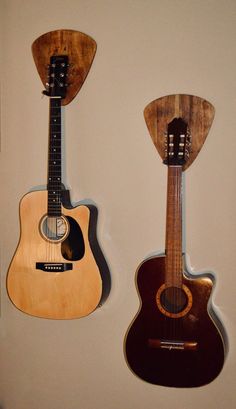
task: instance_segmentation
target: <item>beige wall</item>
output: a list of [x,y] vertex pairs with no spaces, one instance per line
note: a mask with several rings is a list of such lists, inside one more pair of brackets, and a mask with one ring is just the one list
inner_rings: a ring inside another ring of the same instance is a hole
[[[235,391],[235,253],[236,95],[235,66],[236,4],[234,0],[146,0],[50,0],[2,0],[1,5],[1,18],[3,22],[2,77],[3,87],[1,173],[1,268],[0,371],[0,405],[2,409],[170,409],[232,409],[236,408]],[[222,373],[212,384],[198,389],[182,390],[164,388],[144,383],[130,372],[123,357],[123,340],[126,330],[138,308],[139,302],[134,283],[134,275],[139,262],[152,253],[164,249],[166,170],[153,146],[143,119],[143,109],[151,100],[171,93],[184,93],[197,95],[209,100],[216,107],[216,116],[205,146],[196,161],[186,173],[186,247],[194,270],[211,269],[217,273],[217,285],[214,300],[219,307],[230,338],[230,352]],[[47,124],[48,100],[41,97],[42,86],[31,56],[31,44],[40,34],[59,28],[71,28],[87,33],[97,41],[98,49],[91,71],[79,95],[66,109],[65,122],[66,180],[72,191],[73,202],[89,197],[96,202],[99,209],[98,235],[112,273],[112,292],[105,305],[87,318],[61,322],[33,318],[18,311],[8,300],[5,285],[6,272],[17,243],[19,234],[18,205],[21,196],[33,187],[46,183]]]

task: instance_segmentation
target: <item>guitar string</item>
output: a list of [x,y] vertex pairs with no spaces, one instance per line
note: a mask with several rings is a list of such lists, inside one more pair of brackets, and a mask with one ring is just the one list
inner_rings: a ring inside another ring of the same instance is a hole
[[[175,238],[176,232],[176,205],[177,207],[176,194],[177,183],[176,174],[176,168],[172,166],[171,171],[171,213],[172,211],[171,217],[173,218],[172,221],[171,227],[172,227],[171,237],[172,241],[171,250],[171,281],[172,291],[170,294],[172,299],[171,302],[173,306],[174,312],[175,312],[176,299],[175,282],[175,256],[176,236]],[[171,323],[172,331],[171,335],[171,339],[175,339],[175,318],[172,317]]]
[[[177,212],[178,210],[178,248],[177,259],[178,283],[180,290],[177,291],[177,300],[178,298],[177,305],[182,308],[182,293],[181,272],[181,233],[182,235],[181,226],[181,173],[182,169],[181,166],[178,170],[178,190],[177,194],[178,206]],[[177,332],[179,335],[179,328],[181,320],[181,318],[177,318]]]
[[[174,233],[174,237],[173,244],[174,242],[173,253],[173,281],[174,307],[174,312],[176,312],[177,300],[177,277],[176,255],[177,246],[177,242],[176,238],[178,229],[178,222],[177,218],[178,210],[178,168],[174,166],[174,174],[173,181],[172,181],[174,185],[173,190],[173,195],[174,217],[174,221],[173,225]],[[176,338],[176,318],[174,318],[173,321],[173,335],[174,341]]]
[[[57,219],[58,205],[61,201],[59,183],[55,181],[55,177],[59,177],[58,168],[58,158],[61,154],[61,146],[58,145],[61,143],[61,138],[58,138],[59,132],[61,132],[61,118],[60,105],[59,101],[52,98],[50,98],[50,133],[49,156],[49,162],[51,182],[49,185],[48,195],[50,195],[48,201],[50,208],[49,213],[52,213],[52,219],[50,222],[51,226],[48,226],[48,234],[52,241],[48,242],[49,249],[48,253],[49,253],[48,257],[51,262],[56,262],[57,246]],[[55,142],[53,135],[56,135]],[[60,178],[61,180],[61,173]],[[54,195],[55,190],[55,197]],[[61,167],[61,161],[60,164]]]
[[[173,244],[171,248],[171,277],[172,295],[171,295],[173,306],[173,310],[176,315],[179,311],[179,307],[181,307],[181,291],[182,287],[181,282],[181,259],[180,248],[181,242],[180,238],[181,232],[181,200],[180,196],[181,192],[181,168],[175,166],[172,171],[171,178],[171,196],[172,218],[173,216],[172,225],[172,242]],[[171,335],[174,340],[178,338],[177,334],[179,333],[179,318],[173,317],[171,323],[172,323],[171,328],[172,327]]]
[[[182,301],[184,301],[184,298],[182,298],[182,283],[183,285],[182,278],[183,269],[182,266],[182,167],[180,167],[179,172],[178,194],[178,196],[179,206],[178,204],[179,212],[179,246],[178,253],[179,251],[178,258],[178,264],[179,284],[180,288],[179,295],[179,301],[182,311]],[[182,325],[183,321],[181,317],[178,320],[178,333],[181,340],[182,338]]]
[[[53,127],[54,125],[57,131],[56,135],[57,135],[56,151],[55,155],[53,152],[53,164],[55,159],[56,166],[55,171],[57,178],[58,174],[60,178],[60,184],[61,182],[61,160],[60,163],[60,176],[58,170],[58,157],[59,153],[61,157],[61,154],[61,101],[58,99],[53,102],[54,109],[53,114],[53,120],[54,121],[55,118],[55,123],[53,121]],[[61,204],[60,191],[59,187],[59,183],[58,182],[55,188],[56,194],[55,202],[56,204],[56,214],[58,210],[58,207],[60,207],[60,212],[59,212],[61,215],[61,206],[58,204]],[[54,247],[54,260],[56,261],[55,256],[57,247],[57,238],[60,236],[57,236],[57,216],[59,215],[56,215],[55,222],[55,239],[56,241]],[[58,142],[60,145],[60,146],[58,146]],[[59,134],[59,138],[58,137]]]
[[[168,169],[168,213],[167,217],[173,217],[171,225],[171,232],[168,225],[169,235],[167,231],[167,269],[168,285],[173,287],[173,292],[171,296],[174,308],[174,312],[178,313],[179,308],[181,308],[183,303],[182,288],[183,283],[182,280],[183,269],[182,260],[182,167],[176,167],[178,166]],[[183,321],[180,317],[178,318],[175,317],[170,320],[170,326],[169,331],[166,329],[171,339],[181,339]],[[170,236],[172,239],[172,245],[170,248],[169,241]]]
[[[180,166],[177,171],[177,207],[176,212],[177,210],[177,245],[178,247],[176,255],[177,259],[176,261],[177,281],[177,288],[178,286],[177,295],[177,309],[181,308],[182,306],[182,293],[181,272],[181,220],[181,173],[182,169]],[[177,318],[176,327],[176,337],[179,338],[179,333],[181,318]]]
[[[180,281],[180,258],[179,254],[180,240],[180,181],[181,183],[180,174],[180,169],[182,168],[178,168],[177,171],[177,210],[176,208],[177,214],[176,222],[177,224],[177,243],[176,262],[176,269],[177,287],[176,296],[177,302],[176,300],[177,309],[179,312],[180,297],[181,291],[179,291]],[[177,318],[176,325],[176,336],[178,339],[177,335],[178,331],[179,318]]]

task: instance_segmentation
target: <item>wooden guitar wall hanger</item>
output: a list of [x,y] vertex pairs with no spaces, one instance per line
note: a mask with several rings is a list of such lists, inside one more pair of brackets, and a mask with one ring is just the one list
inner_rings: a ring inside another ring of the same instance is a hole
[[110,289],[110,276],[107,264],[99,246],[96,235],[97,208],[90,204],[71,205],[69,191],[65,189],[62,179],[62,153],[61,140],[62,136],[61,111],[61,106],[69,103],[80,89],[90,68],[96,49],[96,43],[88,36],[82,33],[70,30],[57,30],[39,37],[33,44],[33,54],[41,78],[46,89],[45,93],[49,98],[49,135],[47,189],[29,192],[22,199],[20,203],[20,219],[21,233],[19,242],[8,271],[7,286],[9,297],[18,309],[28,314],[42,318],[65,319],[79,318],[89,314],[108,297]]
[[227,351],[227,337],[223,327],[211,303],[211,295],[215,279],[213,274],[208,272],[199,274],[193,272],[188,268],[182,246],[182,171],[188,167],[196,157],[205,140],[214,116],[214,108],[210,103],[201,98],[189,95],[170,95],[151,102],[145,109],[144,114],[147,125],[153,141],[164,163],[168,167],[167,190],[166,238],[164,254],[146,259],[139,266],[136,277],[141,301],[140,309],[129,328],[125,341],[125,350],[127,361],[131,370],[142,379],[153,384],[174,387],[195,387],[204,385],[215,379],[222,369]]
[[207,136],[213,121],[215,112],[214,107],[206,100],[196,96],[183,94],[178,94],[174,95],[169,95],[157,99],[148,104],[144,111],[144,116],[150,135],[157,150],[163,160],[165,157],[165,136],[167,124],[174,118],[182,118],[187,123],[189,128],[191,131],[191,147],[188,158],[183,166],[183,170],[185,170],[190,166],[197,156],[203,145]]
[[67,81],[68,83],[66,96],[62,101],[62,105],[66,105],[70,103],[79,91],[83,84],[91,67],[97,48],[96,42],[89,36],[81,32],[73,30],[67,30],[63,29],[61,30],[57,30],[46,33],[36,39],[32,45],[32,54],[40,77],[45,88],[47,89],[48,85],[48,67],[50,63],[50,57],[53,56],[67,55],[69,63],[67,75]]

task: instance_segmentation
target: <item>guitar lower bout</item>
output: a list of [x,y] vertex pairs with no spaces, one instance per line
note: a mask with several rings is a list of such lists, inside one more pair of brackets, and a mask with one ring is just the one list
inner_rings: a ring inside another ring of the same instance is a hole
[[20,239],[8,271],[7,280],[7,287],[9,296],[14,305],[23,312],[38,317],[58,319],[66,319],[79,318],[87,315],[94,311],[99,304],[102,296],[102,280],[100,271],[93,252],[93,247],[90,239],[91,213],[89,206],[83,205],[72,207],[69,202],[62,206],[62,216],[56,218],[47,216],[47,191],[36,191],[25,194],[20,203]]
[[[155,256],[144,261],[140,266],[137,272],[137,285],[140,298],[140,308],[129,328],[126,335],[124,344],[126,360],[131,370],[141,379],[153,384],[171,387],[198,387],[211,382],[217,377],[223,366],[227,350],[227,337],[222,325],[211,304],[211,296],[213,285],[212,277],[208,274],[197,274],[186,271],[183,275],[183,285],[180,292],[175,292],[174,287],[169,287],[165,285],[166,256]],[[171,292],[162,297],[166,289],[171,289]]]

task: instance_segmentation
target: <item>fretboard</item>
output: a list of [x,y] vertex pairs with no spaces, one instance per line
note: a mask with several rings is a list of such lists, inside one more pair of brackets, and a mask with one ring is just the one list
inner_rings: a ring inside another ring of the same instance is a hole
[[183,268],[182,263],[182,166],[168,166],[168,174],[167,197],[167,206],[166,229],[166,275],[165,280],[167,285],[179,287],[182,285],[182,272]]
[[50,100],[49,130],[49,141],[48,164],[48,182],[47,186],[48,192],[48,216],[61,216],[61,176],[62,178],[61,171],[61,98],[51,97]]

